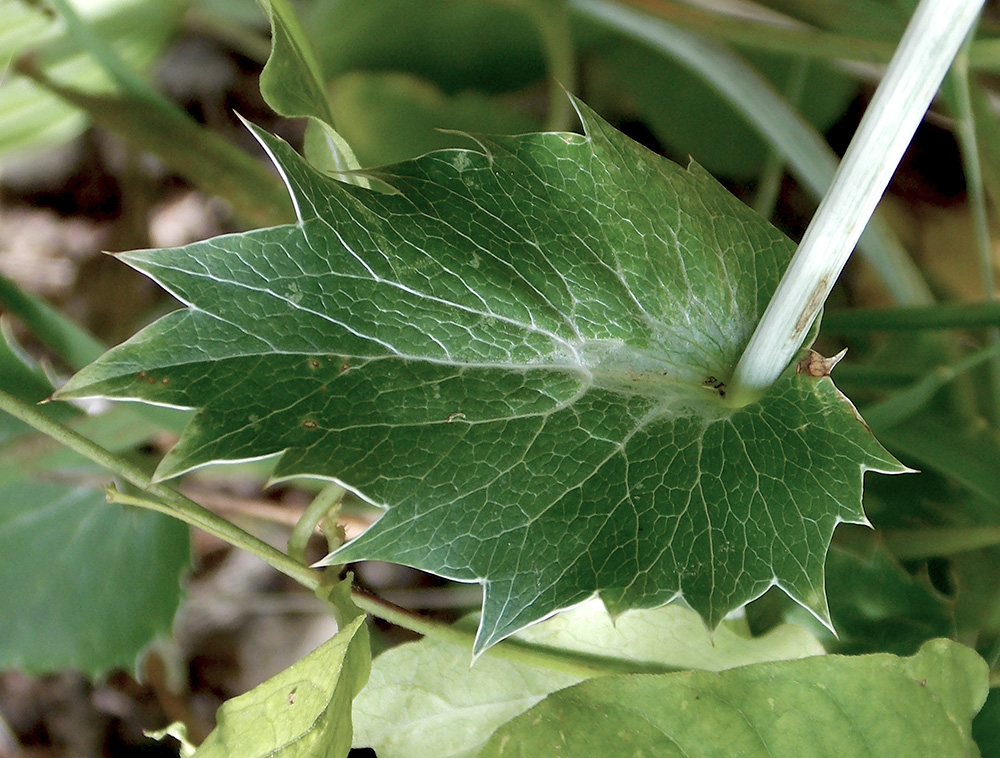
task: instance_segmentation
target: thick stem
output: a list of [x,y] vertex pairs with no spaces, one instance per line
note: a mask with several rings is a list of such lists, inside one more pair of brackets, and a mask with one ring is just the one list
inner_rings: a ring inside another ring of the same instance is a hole
[[738,406],[754,401],[779,377],[794,357],[868,222],[905,150],[962,43],[975,22],[984,0],[922,0],[910,23],[828,191],[728,383],[730,400]]

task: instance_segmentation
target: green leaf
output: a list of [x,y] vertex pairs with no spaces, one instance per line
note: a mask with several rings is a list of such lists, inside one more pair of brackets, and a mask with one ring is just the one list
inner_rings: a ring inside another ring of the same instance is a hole
[[[39,473],[51,479],[59,463],[80,467],[81,460],[74,454],[63,457],[48,450],[56,445],[5,413],[0,415],[0,578],[0,669],[15,668],[37,674],[71,667],[97,677],[117,667],[134,667],[142,650],[159,635],[168,633],[181,598],[180,576],[189,564],[189,533],[185,524],[160,514],[108,505],[103,491],[38,480]],[[38,402],[50,395],[53,389],[43,375],[25,363],[6,340],[0,339],[0,388],[28,402]],[[55,419],[66,420],[83,416],[74,407],[52,403],[43,407]],[[133,416],[130,424],[150,434],[150,425],[137,424]],[[81,423],[102,422],[101,418],[83,418]]]
[[309,119],[304,145],[306,158],[320,171],[343,172],[361,168],[349,145],[333,128],[334,120],[321,72],[309,39],[300,21],[286,0],[259,0],[272,26],[272,52],[260,76],[261,95],[276,112],[287,117],[304,117]]
[[340,131],[356,151],[363,166],[378,166],[415,157],[436,149],[469,146],[470,138],[461,132],[476,134],[518,134],[538,130],[538,123],[484,94],[468,91],[449,96],[425,80],[398,72],[381,73],[353,72],[337,78],[331,87],[333,108],[337,114]]
[[760,664],[717,673],[696,672],[595,679],[560,691],[496,731],[479,757],[520,756],[656,755],[661,758],[736,755],[746,758],[773,756],[926,756],[964,758],[977,752],[971,737],[971,720],[987,698],[987,666],[972,650],[944,639],[927,643],[914,657],[901,659],[887,654],[856,657],[823,656],[794,661]]
[[[928,639],[955,635],[954,601],[934,589],[925,573],[913,577],[900,566],[877,538],[878,533],[854,527],[851,531],[864,532],[844,545],[835,543],[828,556],[826,573],[831,614],[837,633],[835,637],[824,629],[815,629],[817,634],[831,652],[854,654],[873,652],[891,652],[898,655],[911,655]],[[809,627],[819,626],[796,607],[785,616],[787,620]]]
[[992,688],[984,706],[973,721],[973,735],[983,758],[1000,758],[1000,689]]
[[828,622],[822,564],[834,527],[841,522],[864,522],[860,498],[863,471],[905,471],[877,442],[830,380],[789,371],[760,402],[736,409],[724,402],[724,385],[792,253],[792,244],[695,166],[685,171],[628,140],[580,104],[587,136],[558,133],[482,139],[480,149],[439,152],[371,174],[392,191],[383,193],[342,185],[311,170],[284,142],[259,134],[290,184],[301,222],[170,250],[125,254],[124,260],[157,280],[191,308],[170,314],[72,379],[61,395],[133,398],[201,410],[156,473],[162,479],[214,462],[282,455],[274,475],[334,478],[388,511],[370,531],[327,558],[328,563],[375,559],[402,563],[486,588],[477,652],[540,619],[599,594],[610,611],[657,607],[681,596],[715,628],[725,615],[776,585]]
[[[18,56],[36,47],[41,49],[34,63],[65,85],[86,87],[93,91],[109,92],[110,83],[98,64],[71,40],[64,26],[54,16],[27,2],[7,0],[0,4],[0,59],[5,67]],[[0,93],[0,164],[24,155],[37,153],[72,138],[87,126],[85,114],[26,79],[5,71]],[[170,39],[180,18],[182,6],[175,3],[163,3],[156,0],[113,0],[109,2],[74,0],[73,5],[104,39],[112,43],[131,64],[141,68],[148,67]]]
[[317,2],[304,10],[304,25],[314,40],[322,71],[328,79],[352,71],[405,71],[436,83],[447,95],[469,90],[493,94],[524,89],[546,75],[546,65],[538,31],[521,3],[500,3],[490,0],[341,0],[335,3]]
[[217,726],[195,753],[196,758],[278,756],[282,758],[347,757],[351,742],[351,701],[367,680],[370,663],[367,629],[363,617],[359,617],[306,657],[247,693],[226,702],[217,713]]
[[24,480],[0,486],[0,587],[0,669],[15,668],[37,674],[72,667],[95,677],[117,667],[134,668],[141,652],[159,635],[168,634],[180,600],[179,576],[189,565],[188,529],[183,523],[161,514],[109,505],[102,492],[86,487],[73,488],[39,481]]
[[[467,649],[427,638],[391,649],[376,658],[369,682],[354,703],[355,745],[374,747],[381,758],[451,758],[473,754],[496,728],[536,704],[548,694],[581,681],[581,677],[485,656],[469,669]],[[698,615],[675,604],[661,609],[626,612],[613,621],[598,602],[590,602],[525,630],[518,637],[538,645],[614,658],[641,668],[659,664],[668,667],[720,670],[734,666],[823,654],[823,649],[813,637],[799,627],[779,626],[760,639],[746,638],[726,623],[711,638]]]

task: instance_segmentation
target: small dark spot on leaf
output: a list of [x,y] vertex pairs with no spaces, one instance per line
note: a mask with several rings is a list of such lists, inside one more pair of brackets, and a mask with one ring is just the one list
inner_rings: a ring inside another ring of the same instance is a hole
[[342,373],[347,371],[351,366],[349,360],[344,360],[340,366],[340,372]]
[[311,430],[315,430],[318,426],[317,422],[312,419],[306,419],[301,425],[306,429]]
[[704,380],[703,385],[707,386],[711,385],[715,385],[717,381],[716,377],[714,375],[710,375]]
[[311,359],[310,361],[310,365],[313,369],[317,369],[320,368],[321,364],[319,360],[315,359]]
[[927,680],[926,679],[922,679],[918,680],[919,687],[926,687],[927,685]]
[[287,705],[294,705],[297,690],[293,689],[287,696]]
[[166,377],[162,379],[160,383],[165,386],[169,384],[170,380],[170,379]]

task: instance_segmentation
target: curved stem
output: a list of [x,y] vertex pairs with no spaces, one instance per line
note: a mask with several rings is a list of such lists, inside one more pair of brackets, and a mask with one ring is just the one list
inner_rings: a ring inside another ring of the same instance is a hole
[[[294,559],[306,564],[306,547],[317,526],[333,509],[337,508],[345,493],[345,489],[338,484],[329,484],[317,494],[293,528],[288,541],[288,554]],[[331,551],[336,546],[330,546]]]
[[151,496],[149,500],[142,498],[143,503],[132,503],[164,512],[220,538],[228,543],[252,553],[305,587],[314,590],[319,586],[320,574],[298,562],[166,485],[154,483],[144,470],[114,454],[66,426],[50,418],[35,408],[0,389],[0,410],[6,412],[65,445]]
[[794,357],[862,233],[914,133],[963,41],[976,21],[984,0],[922,0],[835,176],[830,187],[728,383],[730,402],[738,406],[754,401],[779,377]]

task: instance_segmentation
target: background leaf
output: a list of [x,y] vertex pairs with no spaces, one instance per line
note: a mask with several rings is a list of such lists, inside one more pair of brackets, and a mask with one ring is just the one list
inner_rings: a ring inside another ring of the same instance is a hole
[[[159,635],[168,634],[181,597],[180,577],[189,564],[189,531],[185,524],[161,514],[107,504],[103,489],[48,481],[56,472],[57,455],[47,456],[52,443],[17,420],[0,412],[0,556],[0,587],[0,670],[15,668],[36,674],[72,667],[95,677],[115,668],[134,668],[141,652]],[[52,387],[43,376],[24,363],[6,341],[0,339],[0,387],[26,401],[38,402],[52,393]],[[64,404],[48,404],[45,411],[64,423],[83,414]],[[61,460],[73,466],[76,477],[92,468],[72,453]],[[130,423],[149,434],[156,429],[132,418]]]
[[[550,693],[583,680],[579,677],[485,656],[469,669],[467,649],[427,638],[388,650],[374,661],[371,679],[354,704],[355,745],[374,747],[382,758],[452,758],[474,754],[496,728],[535,704]],[[738,622],[724,624],[710,637],[696,613],[675,605],[654,610],[625,612],[613,622],[599,602],[589,602],[523,631],[517,638],[561,650],[577,651],[644,665],[715,670],[769,660],[780,660],[822,654],[825,650],[801,627],[779,626],[760,639],[741,635]]]
[[367,680],[370,663],[367,632],[364,617],[358,617],[329,640],[303,659],[247,693],[226,702],[217,713],[218,725],[196,752],[196,758],[211,758],[280,756],[284,758],[337,758],[348,755],[351,741],[351,701]]
[[[26,2],[7,0],[0,4],[0,59],[6,67],[14,58],[39,45],[41,54],[35,62],[52,77],[66,86],[84,86],[91,92],[108,92],[111,85],[96,62],[74,44],[56,18]],[[0,164],[53,147],[81,132],[87,125],[87,116],[58,97],[24,78],[6,70],[0,85]],[[111,42],[129,62],[139,68],[147,68],[164,48],[180,19],[181,5],[150,0],[115,0],[111,2],[77,0],[72,4],[95,28],[100,35]]]
[[785,662],[760,664],[717,673],[693,672],[664,675],[642,675],[592,680],[558,692],[498,730],[478,756],[578,756],[623,754],[631,749],[661,756],[784,756],[920,755],[965,758],[976,751],[971,738],[971,719],[987,699],[986,664],[970,649],[942,639],[927,643],[914,657],[901,659],[885,654],[849,658],[825,656]]
[[[0,580],[5,591],[0,595],[0,669],[15,668],[36,674],[72,667],[95,677],[115,668],[134,668],[141,652],[158,636],[168,634],[180,600],[180,576],[189,564],[188,528],[181,522],[160,514],[107,504],[103,491],[85,487],[75,488],[37,481],[26,480],[0,485]],[[99,569],[80,570],[92,564],[99,555]]]
[[331,84],[332,106],[337,115],[340,131],[356,152],[362,166],[378,166],[415,157],[436,149],[470,146],[470,138],[462,134],[440,131],[446,129],[472,133],[495,133],[518,134],[538,130],[538,121],[515,111],[484,94],[468,91],[448,96],[430,82],[410,75],[392,72],[384,73],[353,72],[339,77]]
[[282,141],[259,134],[289,182],[301,222],[168,251],[130,253],[123,257],[194,308],[169,315],[71,380],[61,394],[127,397],[201,410],[157,470],[162,479],[215,461],[259,458],[284,452],[275,477],[306,475],[335,478],[388,511],[371,530],[327,559],[332,562],[372,559],[395,561],[486,588],[477,650],[598,592],[611,612],[662,605],[681,595],[714,629],[726,614],[776,585],[828,622],[822,563],[836,523],[863,521],[860,498],[862,472],[905,470],[881,448],[831,381],[789,373],[760,402],[737,410],[724,403],[724,384],[791,254],[791,243],[695,166],[686,171],[626,139],[581,105],[588,136],[553,133],[481,140],[482,151],[444,151],[373,174],[392,192],[346,187],[315,173]]
[[287,117],[308,117],[304,148],[305,157],[318,169],[329,172],[351,171],[360,167],[350,146],[334,128],[334,118],[327,95],[325,83],[309,38],[287,0],[260,0],[272,27],[272,52],[260,76],[261,95],[276,112]]

